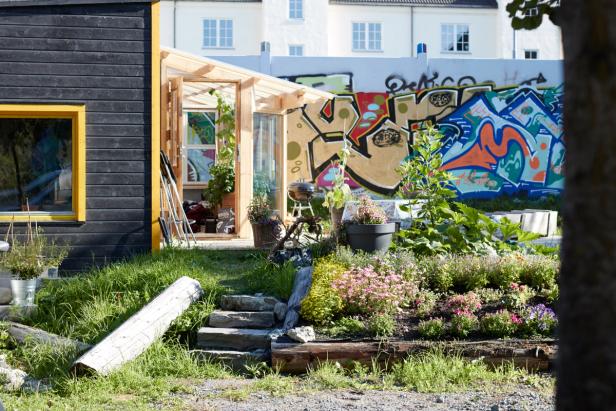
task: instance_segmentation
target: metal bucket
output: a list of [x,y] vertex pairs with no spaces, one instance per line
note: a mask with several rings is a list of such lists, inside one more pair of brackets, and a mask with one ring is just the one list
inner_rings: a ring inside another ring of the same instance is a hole
[[11,287],[13,299],[12,302],[13,305],[21,306],[34,305],[34,300],[36,291],[37,279],[23,280],[11,279]]

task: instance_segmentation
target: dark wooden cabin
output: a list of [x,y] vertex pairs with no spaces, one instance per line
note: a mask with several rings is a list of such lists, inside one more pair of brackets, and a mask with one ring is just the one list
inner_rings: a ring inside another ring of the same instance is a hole
[[158,248],[159,178],[160,83],[158,2],[125,0],[111,1],[81,0],[0,0],[0,228],[4,233],[12,220],[17,231],[23,230],[28,219],[35,220],[45,233],[72,245],[71,252],[61,269],[74,272],[93,264],[101,264]]

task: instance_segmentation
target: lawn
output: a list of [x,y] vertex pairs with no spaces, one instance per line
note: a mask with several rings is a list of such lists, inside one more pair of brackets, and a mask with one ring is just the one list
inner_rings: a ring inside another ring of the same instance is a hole
[[[106,377],[75,377],[66,372],[77,353],[45,345],[30,343],[15,348],[6,337],[0,339],[9,362],[35,376],[53,384],[52,391],[37,394],[19,393],[3,394],[2,401],[8,410],[114,410],[187,409],[186,398],[194,398],[197,386],[207,379],[228,379],[239,387],[221,391],[218,396],[239,401],[246,399],[251,392],[265,392],[274,396],[331,389],[370,390],[410,390],[422,392],[441,392],[516,386],[520,384],[539,386],[550,392],[553,382],[550,377],[535,376],[508,366],[492,369],[479,362],[474,362],[433,352],[411,358],[387,371],[375,366],[371,367],[359,366],[344,371],[337,363],[324,363],[300,377],[283,376],[261,364],[252,365],[241,376],[218,364],[198,362],[189,355],[186,344],[188,335],[205,321],[222,293],[252,291],[265,283],[254,278],[268,274],[261,255],[251,252],[230,252],[168,249],[154,256],[139,256],[125,262],[112,264],[100,270],[94,270],[77,278],[48,283],[38,294],[39,314],[30,323],[45,330],[91,343],[97,342],[176,279],[186,275],[199,280],[205,292],[203,300],[193,306],[177,320],[162,340],[156,342],[143,354]],[[288,280],[275,288],[287,286]]]

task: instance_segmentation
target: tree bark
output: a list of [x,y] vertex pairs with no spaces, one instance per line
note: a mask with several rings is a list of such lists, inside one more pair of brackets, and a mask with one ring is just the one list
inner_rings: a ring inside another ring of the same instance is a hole
[[558,312],[560,319],[559,337],[560,341],[557,387],[557,410],[610,410],[616,408],[616,183],[616,46],[616,0],[562,0],[562,26],[565,60],[564,124],[567,148],[566,179],[563,210],[564,222],[563,255],[560,281],[561,291]]

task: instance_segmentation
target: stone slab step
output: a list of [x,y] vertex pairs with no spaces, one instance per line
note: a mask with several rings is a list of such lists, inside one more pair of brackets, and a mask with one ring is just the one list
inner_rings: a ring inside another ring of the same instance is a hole
[[225,295],[221,297],[221,308],[226,311],[253,311],[257,312],[264,311],[273,311],[276,304],[280,302],[279,300],[273,297],[265,296],[239,295]]
[[246,328],[263,329],[273,327],[275,322],[274,313],[269,311],[260,311],[256,312],[248,311],[213,311],[209,317],[209,326],[219,328]]
[[246,371],[245,365],[263,362],[269,363],[271,360],[271,353],[269,349],[257,349],[259,350],[247,351],[221,350],[191,350],[190,354],[200,361],[217,362],[222,363],[232,368],[237,371]]
[[196,347],[200,349],[217,349],[228,350],[247,351],[259,349],[270,349],[272,334],[272,330],[266,329],[223,328],[202,327],[198,330]]

